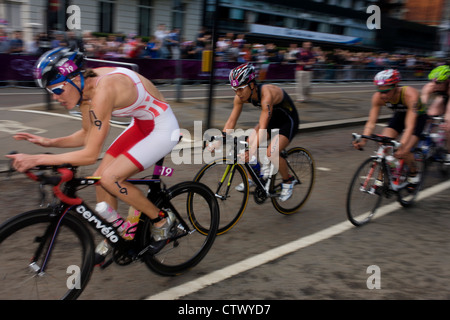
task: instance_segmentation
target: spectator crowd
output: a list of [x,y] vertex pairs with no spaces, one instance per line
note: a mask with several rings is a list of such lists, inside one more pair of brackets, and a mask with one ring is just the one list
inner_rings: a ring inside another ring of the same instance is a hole
[[[101,59],[116,58],[169,59],[202,59],[203,50],[212,50],[212,39],[211,34],[202,28],[195,39],[186,41],[180,37],[180,29],[175,28],[169,31],[164,24],[160,24],[153,35],[145,38],[134,34],[126,35],[118,35],[96,36],[89,32],[85,32],[80,38],[72,31],[64,32],[56,31],[49,35],[45,33],[37,33],[32,41],[24,41],[20,30],[7,34],[4,29],[0,29],[0,53],[17,53],[39,55],[46,51],[59,46],[66,46],[84,51],[88,57]],[[440,62],[433,58],[417,56],[410,54],[392,54],[384,52],[356,52],[338,48],[328,51],[323,50],[316,45],[312,50],[316,59],[316,65],[327,68],[346,68],[359,69],[391,67],[395,68],[430,69]],[[221,61],[272,63],[296,63],[298,54],[301,49],[301,44],[293,43],[288,48],[279,48],[273,43],[250,43],[246,41],[244,34],[227,33],[218,37],[216,44],[216,60]]]

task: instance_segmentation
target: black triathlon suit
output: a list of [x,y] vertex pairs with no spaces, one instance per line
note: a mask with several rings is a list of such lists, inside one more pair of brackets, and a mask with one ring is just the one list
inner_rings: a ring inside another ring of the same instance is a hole
[[[283,100],[279,103],[273,106],[272,115],[269,121],[268,128],[268,134],[273,129],[279,129],[279,134],[287,137],[291,141],[296,134],[300,123],[298,113],[294,103],[288,94],[283,90]],[[261,91],[263,84],[258,84],[257,87],[258,101],[254,101],[251,99],[250,101],[254,106],[261,107]]]
[[[401,133],[405,128],[405,120],[408,108],[404,101],[404,92],[407,86],[403,86],[402,89],[399,101],[393,104],[389,102],[385,104],[389,108],[394,111],[394,115],[389,122],[388,127],[393,129],[399,133]],[[421,134],[425,126],[428,116],[420,104],[418,107],[417,118],[413,134],[414,135],[419,137]]]

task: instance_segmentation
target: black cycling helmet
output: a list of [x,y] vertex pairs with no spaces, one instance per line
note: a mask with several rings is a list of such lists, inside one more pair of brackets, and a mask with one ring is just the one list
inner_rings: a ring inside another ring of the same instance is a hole
[[38,59],[33,72],[36,83],[42,88],[62,82],[69,78],[70,78],[79,74],[84,64],[84,53],[77,51],[73,51],[69,48],[63,47],[59,47],[46,52]]

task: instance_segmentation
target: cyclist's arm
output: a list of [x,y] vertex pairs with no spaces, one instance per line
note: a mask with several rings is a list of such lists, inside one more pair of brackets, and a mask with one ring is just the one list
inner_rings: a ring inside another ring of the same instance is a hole
[[224,126],[223,131],[224,132],[226,132],[226,130],[234,129],[239,118],[243,108],[243,104],[240,100],[240,98],[236,95],[234,98],[233,107],[232,111],[229,117]]
[[20,132],[15,134],[14,137],[15,140],[26,140],[37,145],[44,147],[72,148],[76,147],[80,147],[84,145],[86,134],[87,131],[83,128],[77,131],[71,135],[63,137],[53,138],[48,138],[31,134],[26,132]]
[[381,108],[384,104],[381,100],[379,94],[380,93],[376,93],[372,96],[371,105],[371,109],[369,113],[369,117],[365,125],[363,133],[365,135],[371,135],[375,129],[376,125],[380,112]]
[[408,108],[405,119],[405,128],[401,137],[400,142],[403,146],[408,146],[407,142],[411,139],[412,135],[413,135],[416,124],[417,116],[417,111],[419,99],[419,93],[415,89],[411,87],[407,87],[407,91],[405,93],[405,102]]
[[57,138],[49,139],[49,142],[48,147],[70,148],[74,148],[83,146],[87,135],[87,131],[84,129],[80,129],[71,135]]
[[97,160],[101,152],[105,140],[108,134],[110,127],[110,121],[113,107],[115,104],[115,92],[119,92],[112,86],[108,86],[106,81],[98,85],[97,91],[90,105],[83,107],[83,119],[86,132],[84,136],[85,140],[83,144],[84,148],[76,151],[55,155],[54,156],[59,158],[53,160],[61,163],[44,163],[46,164],[57,165],[67,163],[69,163],[75,166],[80,166],[94,164]]
[[269,86],[263,86],[261,94],[261,111],[258,124],[255,127],[255,133],[257,135],[255,140],[255,136],[251,137],[250,142],[250,146],[249,150],[250,152],[250,156],[255,155],[258,147],[261,143],[267,140],[267,138],[269,122],[271,118],[273,110],[273,104],[274,99],[273,95],[273,91],[269,89]]
[[114,104],[114,93],[118,91],[111,88],[102,89],[102,91],[98,90],[91,104],[92,108],[86,111],[89,107],[88,105],[82,106],[83,110],[83,115],[87,114],[87,122],[90,122],[83,149],[60,154],[48,154],[28,155],[24,154],[8,155],[7,157],[14,159],[13,165],[20,171],[25,171],[35,166],[42,165],[60,165],[68,163],[74,166],[81,166],[93,164],[97,161],[110,127],[109,122],[111,117],[112,107]]
[[420,95],[421,102],[424,104],[429,104],[429,100],[432,92],[433,84],[431,83],[426,83],[421,90]]
[[51,139],[50,144],[51,147],[70,148],[74,148],[81,147],[85,145],[89,130],[90,126],[89,112],[90,104],[86,103],[81,103],[80,109],[82,116],[82,128],[71,135],[63,137]]
[[[374,93],[371,100],[371,108],[369,113],[369,117],[366,123],[363,131],[363,135],[371,135],[373,132],[375,128],[376,124],[381,108],[384,103],[380,100],[379,93]],[[361,140],[357,141],[354,140],[352,143],[355,149],[362,149],[365,145],[367,141],[367,139],[363,138]]]

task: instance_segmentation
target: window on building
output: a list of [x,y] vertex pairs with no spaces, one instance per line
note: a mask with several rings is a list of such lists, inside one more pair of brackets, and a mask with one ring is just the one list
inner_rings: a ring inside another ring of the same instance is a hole
[[109,33],[113,33],[113,23],[114,5],[114,1],[108,1],[104,0],[106,1],[100,1],[99,4],[100,8],[99,9],[99,13],[100,17],[99,20],[100,26],[99,30],[100,32]]
[[151,23],[152,5],[152,1],[150,0],[140,0],[139,3],[138,7],[139,13],[138,30],[138,34],[141,36],[149,36],[151,31]]
[[325,33],[329,33],[331,28],[332,27],[328,24],[326,23],[319,23],[318,26],[317,31],[320,32]]
[[177,28],[181,30],[182,33],[183,31],[184,21],[186,6],[181,0],[176,0],[175,3],[172,13],[172,24],[173,28]]
[[229,18],[233,20],[244,21],[245,11],[241,9],[232,8],[231,10],[230,8],[230,16]]
[[344,33],[345,27],[341,25],[331,25],[330,33],[334,34],[343,35]]
[[69,4],[69,0],[61,0],[59,1],[48,1],[47,8],[47,25],[49,30],[66,30],[66,24],[67,20],[66,9]]
[[298,29],[305,30],[309,30],[310,21],[308,20],[301,19],[297,19],[296,22],[296,28]]
[[319,26],[319,22],[315,21],[310,21],[308,30],[311,31],[318,31]]
[[270,25],[281,27],[285,27],[285,17],[278,15],[272,15]]
[[270,24],[270,15],[268,14],[262,13],[258,13],[257,15],[256,22],[257,24],[268,25]]
[[22,20],[21,15],[21,9],[22,3],[6,2],[6,12],[5,20],[7,21],[9,29],[20,30],[21,28],[22,23],[21,25]]

